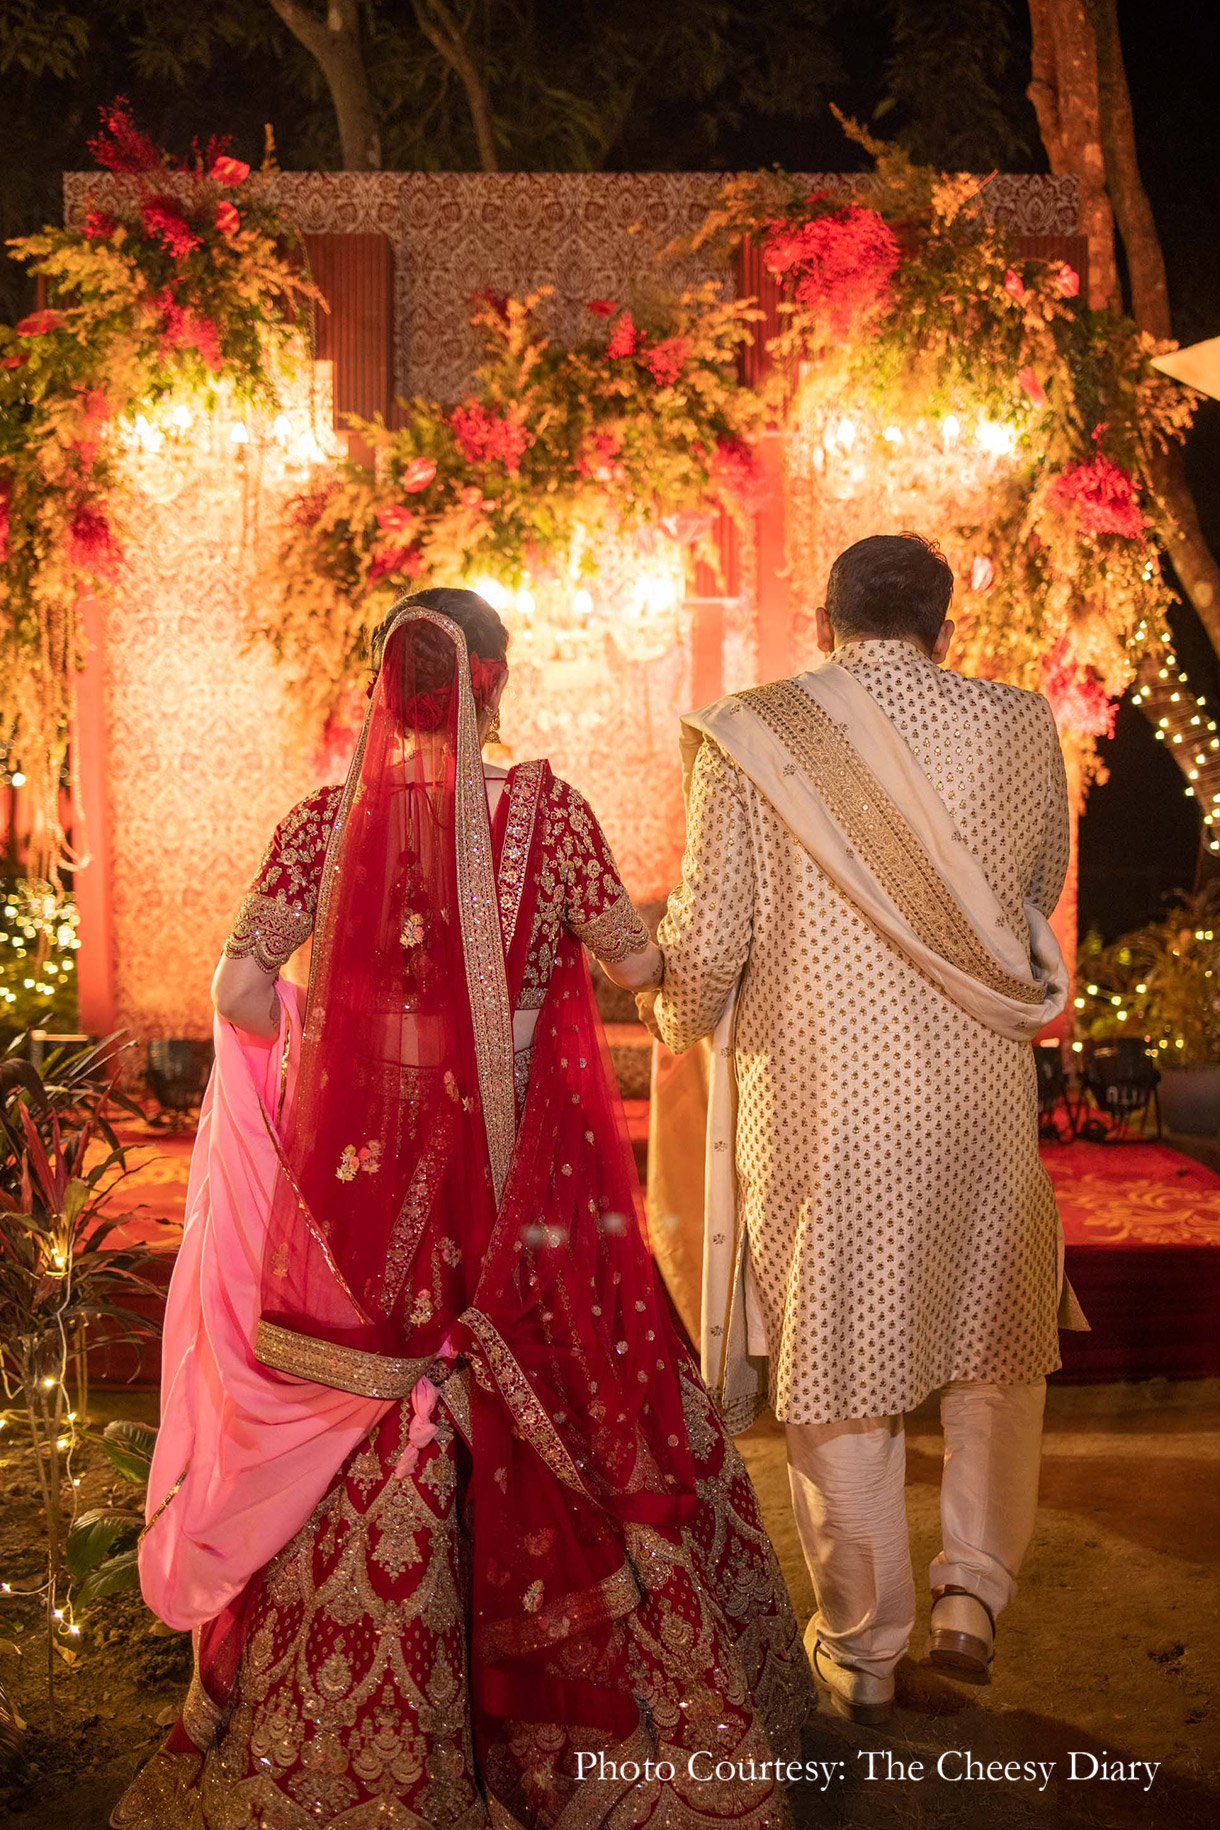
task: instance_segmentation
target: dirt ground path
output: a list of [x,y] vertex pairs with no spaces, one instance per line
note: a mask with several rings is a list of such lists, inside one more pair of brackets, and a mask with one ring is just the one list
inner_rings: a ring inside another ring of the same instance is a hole
[[[983,1692],[948,1683],[911,1661],[899,1670],[899,1707],[888,1731],[855,1729],[825,1709],[806,1732],[804,1759],[831,1764],[834,1777],[792,1787],[798,1826],[828,1830],[867,1825],[869,1830],[1128,1830],[1220,1830],[1220,1380],[1185,1384],[1052,1388],[1049,1403],[1039,1522],[1017,1600],[1001,1620],[994,1685]],[[742,1445],[802,1623],[814,1604],[790,1515],[781,1434],[773,1422],[752,1431]],[[934,1407],[908,1420],[908,1506],[918,1591],[938,1545],[937,1498],[941,1445]],[[1052,1778],[964,1778],[967,1753],[985,1770],[990,1762],[1055,1763]],[[1155,1779],[1068,1778],[1073,1750],[1080,1774],[1159,1761]],[[922,1779],[887,1777],[887,1752],[894,1763],[923,1762]],[[925,1596],[912,1652],[920,1660],[928,1613]]]
[[[982,1693],[944,1682],[912,1661],[900,1670],[899,1708],[887,1732],[854,1729],[824,1709],[806,1731],[803,1759],[825,1764],[830,1776],[796,1783],[790,1791],[799,1830],[1192,1830],[1220,1830],[1220,1705],[1213,1694],[1220,1671],[1220,1380],[1189,1384],[1060,1388],[1050,1393],[1040,1521],[1018,1599],[1002,1621],[995,1683]],[[0,1797],[0,1820],[10,1830],[101,1830],[123,1784],[160,1741],[184,1690],[185,1644],[149,1635],[149,1619],[133,1598],[91,1621],[79,1666],[62,1684],[68,1731],[34,1755],[37,1772]],[[812,1596],[790,1516],[781,1432],[771,1423],[741,1439],[802,1623],[811,1611]],[[940,1440],[933,1410],[908,1420],[909,1509],[917,1582],[936,1549]],[[6,1496],[0,1502],[0,1551],[8,1570],[31,1523]],[[1159,1761],[1155,1779],[1068,1778],[1072,1752],[1080,1772]],[[1034,1766],[1034,1778],[965,1778],[967,1755],[984,1771],[993,1762]],[[148,1414],[154,1400],[132,1397],[109,1405],[107,1414]],[[923,1778],[899,1778],[896,1763],[923,1762]],[[1047,1781],[1037,1763],[1054,1764]]]

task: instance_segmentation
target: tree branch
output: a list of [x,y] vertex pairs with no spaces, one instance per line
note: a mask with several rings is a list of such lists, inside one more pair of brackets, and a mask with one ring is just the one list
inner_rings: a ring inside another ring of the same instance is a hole
[[357,0],[327,0],[326,18],[322,21],[298,0],[268,0],[278,16],[320,66],[331,94],[339,131],[344,170],[380,170],[381,156],[377,121],[360,46]]
[[419,28],[442,58],[454,71],[464,88],[478,147],[481,169],[490,172],[499,170],[493,131],[491,110],[486,87],[462,26],[445,0],[413,0],[413,8]]

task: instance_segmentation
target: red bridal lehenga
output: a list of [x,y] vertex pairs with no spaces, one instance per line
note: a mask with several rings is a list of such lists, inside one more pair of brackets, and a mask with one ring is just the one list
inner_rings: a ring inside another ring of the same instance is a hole
[[[191,1613],[165,1572],[193,1558],[223,1606],[196,1627],[197,1674],[178,1724],[114,1809],[119,1830],[415,1827],[776,1826],[789,1820],[774,1762],[791,1758],[813,1697],[804,1649],[747,1474],[669,1317],[640,1228],[639,1193],[581,943],[612,961],[646,940],[591,811],[542,761],[515,767],[490,815],[474,696],[487,671],[448,618],[406,605],[391,633],[346,785],[311,796],[278,829],[231,943],[275,967],[313,928],[314,950],[303,1032],[290,1028],[265,1131],[274,1144],[253,1338],[229,1395],[211,1398],[221,1445],[202,1474],[191,1460],[176,1486],[154,1477],[142,1564],[149,1598],[182,1625]],[[240,1431],[241,1380],[255,1378],[270,1402],[377,1404],[379,1420],[353,1447],[321,1420],[302,1443],[317,1486],[294,1518],[291,1482],[263,1499],[254,1470],[200,1499]],[[291,1532],[248,1570],[267,1505],[282,1498]],[[514,1013],[535,1012],[532,1047],[514,1047]],[[191,1277],[190,1221],[176,1277]]]

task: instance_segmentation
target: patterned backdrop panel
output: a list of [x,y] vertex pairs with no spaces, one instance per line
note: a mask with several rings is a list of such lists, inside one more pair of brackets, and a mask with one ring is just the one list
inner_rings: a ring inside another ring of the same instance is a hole
[[[256,448],[236,458],[220,423],[190,458],[137,465],[138,500],[126,541],[128,572],[108,633],[108,754],[85,762],[105,773],[110,801],[118,1020],[138,1036],[208,1034],[208,979],[232,912],[274,823],[318,779],[284,679],[269,652],[247,649],[242,598],[261,514],[270,519],[293,478],[266,475],[255,490]],[[452,401],[468,387],[478,348],[468,320],[472,292],[555,289],[540,309],[549,332],[566,340],[587,334],[589,298],[630,299],[655,249],[690,231],[702,219],[721,181],[717,174],[533,174],[279,173],[266,180],[287,213],[310,235],[384,234],[393,249],[395,391]],[[757,672],[759,592],[754,552],[745,542],[742,595],[728,603],[711,653],[693,671],[689,615],[677,615],[668,640],[623,641],[615,576],[595,588],[601,620],[583,631],[565,627],[562,606],[517,639],[503,723],[515,759],[541,754],[586,794],[602,819],[632,893],[642,901],[662,897],[678,875],[683,831],[676,721],[688,702],[693,672],[726,688],[752,684]],[[796,574],[820,587],[830,555],[881,503],[829,502],[800,459],[794,464]],[[1019,233],[1071,233],[1076,226],[1073,182],[1050,178],[999,178],[988,190],[998,216]],[[112,179],[77,172],[65,176],[65,218],[79,221],[90,193],[103,203]],[[683,277],[705,279],[711,269],[692,258]],[[314,401],[314,428],[329,440]]]
[[264,517],[275,511],[278,478],[258,475],[258,447],[237,454],[222,422],[178,456],[161,454],[134,463],[139,490],[126,533],[127,570],[107,627],[108,777],[118,1023],[137,1036],[207,1036],[211,1029],[209,980],[235,908],[276,821],[315,783],[282,671],[268,650],[246,648],[243,596]]

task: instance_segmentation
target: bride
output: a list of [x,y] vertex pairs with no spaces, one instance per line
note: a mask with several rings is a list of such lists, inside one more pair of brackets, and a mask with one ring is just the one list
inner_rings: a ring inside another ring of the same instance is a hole
[[[542,761],[500,771],[481,761],[507,676],[505,627],[471,591],[429,589],[399,603],[379,634],[368,713],[346,782],[305,799],[278,827],[216,971],[216,1060],[192,1165],[187,1222],[167,1305],[162,1417],[139,1565],[146,1599],[163,1621],[195,1632],[196,1672],[178,1724],[114,1809],[117,1829],[437,1825],[449,1830],[787,1822],[775,1759],[789,1758],[812,1699],[803,1647],[747,1475],[672,1324],[641,1233],[637,1186],[584,957],[586,945],[616,982],[636,989],[659,978],[660,960],[587,804]],[[313,934],[308,996],[276,974]]]

